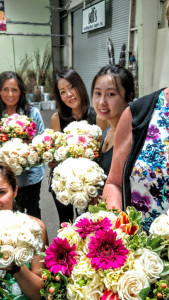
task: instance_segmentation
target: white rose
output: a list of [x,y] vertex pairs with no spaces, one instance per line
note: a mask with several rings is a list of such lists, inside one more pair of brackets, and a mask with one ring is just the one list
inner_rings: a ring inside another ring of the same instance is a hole
[[38,153],[35,151],[31,151],[29,155],[28,156],[28,161],[31,165],[36,164],[39,160]]
[[18,163],[17,162],[17,158],[8,158],[7,162],[11,167],[12,168],[16,168],[16,167]]
[[86,198],[83,193],[77,192],[78,193],[74,193],[71,197],[71,203],[78,209],[83,209],[87,208],[88,202],[89,199]]
[[22,173],[23,169],[20,165],[17,165],[17,166],[13,168],[13,170],[16,176],[18,176]]
[[24,264],[31,262],[33,258],[34,253],[33,249],[30,248],[18,247],[14,249],[14,258],[15,264],[19,265],[17,266],[22,266]]
[[118,283],[117,288],[118,294],[120,299],[125,300],[136,300],[140,299],[139,294],[139,293],[141,289],[149,287],[149,284],[147,279],[145,275],[144,277],[143,274],[139,274],[138,272],[131,270],[133,271],[127,271],[120,279]]
[[48,152],[44,152],[42,157],[45,163],[47,163],[53,160],[53,154],[51,152],[47,151]]
[[98,195],[98,191],[96,187],[91,185],[86,185],[86,189],[89,196],[90,197],[96,197]]
[[56,196],[59,201],[63,204],[66,205],[70,204],[70,194],[68,192],[64,191],[56,193]]
[[142,254],[135,258],[134,265],[134,269],[140,273],[141,272],[145,273],[151,282],[160,277],[160,274],[163,270],[164,266],[162,261],[158,255],[158,254],[147,249],[143,249]]
[[64,160],[66,157],[67,150],[66,149],[64,146],[62,146],[54,152],[54,156],[56,160],[57,161]]
[[77,178],[72,176],[73,177],[68,178],[68,180],[66,182],[66,188],[71,190],[74,191],[82,190],[83,186],[83,182]]
[[167,215],[162,214],[154,220],[151,225],[150,228],[149,232],[154,235],[159,236],[159,235],[164,238],[168,239],[169,237],[169,216]]
[[14,247],[16,246],[17,242],[17,238],[16,234],[13,233],[15,232],[7,233],[9,232],[4,232],[4,233],[0,235],[0,245],[10,245]]
[[29,246],[33,247],[32,246],[34,247],[35,241],[35,236],[34,238],[33,234],[29,233],[31,232],[27,230],[24,232],[19,232],[17,242],[18,240],[17,246],[24,247],[25,245],[25,247]]
[[89,149],[86,149],[84,156],[85,157],[92,160],[94,159],[94,153],[92,149],[91,148],[87,148]]
[[27,162],[27,160],[23,157],[18,157],[18,160],[19,164],[23,165],[21,166],[26,166]]
[[14,258],[14,248],[10,245],[4,245],[2,246],[1,246],[0,250],[3,256],[0,259],[0,268],[5,268],[11,265],[12,262],[13,264]]

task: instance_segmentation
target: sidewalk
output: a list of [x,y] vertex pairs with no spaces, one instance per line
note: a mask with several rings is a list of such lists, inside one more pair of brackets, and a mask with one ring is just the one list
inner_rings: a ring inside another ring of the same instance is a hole
[[[42,217],[42,219],[46,225],[48,233],[49,241],[49,243],[51,243],[53,238],[55,238],[58,230],[59,226],[58,214],[54,202],[53,198],[48,190],[49,186],[48,182],[49,176],[49,169],[47,165],[44,177],[42,182],[41,191],[40,205]],[[45,127],[46,128],[50,128],[50,119],[52,115],[55,111],[53,110],[47,110],[45,111],[41,111],[41,114],[44,121]]]

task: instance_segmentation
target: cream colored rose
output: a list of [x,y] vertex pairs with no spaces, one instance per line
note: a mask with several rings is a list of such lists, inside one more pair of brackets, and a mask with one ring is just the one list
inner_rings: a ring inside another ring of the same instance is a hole
[[8,158],[7,162],[12,168],[16,168],[18,164],[17,159],[18,158]]
[[17,237],[15,233],[16,232],[12,232],[13,231],[9,232],[4,232],[4,233],[0,235],[0,245],[10,245],[14,247],[17,245]]
[[139,273],[133,270],[129,271],[127,271],[120,279],[118,283],[117,288],[118,294],[120,299],[125,300],[138,300],[140,299],[139,294],[140,290],[144,288],[149,287],[149,284],[147,279],[145,275],[144,277],[143,274],[139,274]]
[[44,152],[42,157],[44,162],[47,163],[53,160],[53,154],[51,152],[47,151],[48,152]]
[[19,165],[17,165],[17,166],[13,168],[13,170],[16,176],[18,176],[23,172],[23,168]]
[[167,215],[161,214],[160,216],[155,219],[152,223],[150,227],[150,233],[156,236],[160,236],[159,235],[164,238],[167,239],[169,238],[169,215]]
[[59,149],[54,152],[54,159],[55,157],[56,161],[60,161],[65,159],[66,157],[67,150],[66,149],[64,146],[61,146]]
[[138,272],[140,273],[141,271],[144,275],[144,272],[149,279],[149,281],[153,282],[155,280],[160,277],[160,274],[163,270],[164,266],[162,261],[158,255],[158,254],[154,252],[147,249],[143,249],[142,254],[137,257],[137,256],[135,257],[134,264],[134,269]]
[[90,198],[91,197],[96,197],[98,194],[98,190],[95,186],[89,185],[87,185],[86,188],[87,192]]
[[86,150],[84,154],[84,158],[85,157],[89,159],[93,160],[95,156],[94,157],[94,153],[92,149],[90,148],[86,149]]
[[68,192],[64,191],[63,192],[59,192],[56,194],[57,198],[62,204],[66,205],[70,204],[70,194]]
[[18,157],[18,160],[19,164],[23,165],[21,166],[26,166],[27,164],[27,160],[23,157]]
[[31,151],[29,155],[28,156],[28,162],[32,165],[36,164],[39,160],[38,153],[35,151]]
[[24,264],[31,262],[33,258],[34,252],[32,248],[16,247],[14,250],[14,260],[15,264],[19,265],[17,266],[22,266]]
[[77,192],[78,193],[74,193],[71,197],[71,200],[70,200],[73,205],[78,209],[83,209],[87,208],[88,203],[89,199],[86,198],[83,193]]
[[2,269],[7,267],[11,265],[13,263],[14,259],[14,247],[13,247],[10,245],[2,245],[0,250],[3,256],[0,259],[0,268],[2,268]]
[[71,190],[74,191],[78,191],[82,190],[83,186],[83,182],[76,177],[72,176],[66,181],[66,188]]

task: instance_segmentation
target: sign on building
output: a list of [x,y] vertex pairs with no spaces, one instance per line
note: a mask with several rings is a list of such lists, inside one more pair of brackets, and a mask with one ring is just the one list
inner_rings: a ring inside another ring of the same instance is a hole
[[105,26],[105,1],[101,1],[87,8],[82,11],[83,14],[82,19],[82,33],[83,33],[100,28]]

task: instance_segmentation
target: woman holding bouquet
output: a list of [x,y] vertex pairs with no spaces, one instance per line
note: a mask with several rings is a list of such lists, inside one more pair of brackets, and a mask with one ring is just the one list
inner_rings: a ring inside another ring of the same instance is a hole
[[91,91],[93,103],[94,108],[98,117],[103,120],[109,122],[110,126],[105,131],[101,143],[101,157],[98,163],[103,169],[106,175],[108,175],[110,168],[112,157],[113,152],[115,131],[121,115],[125,108],[127,107],[129,102],[133,101],[134,96],[135,92],[134,87],[134,80],[133,76],[130,71],[119,65],[107,65],[101,69],[95,76],[92,83]]
[[[38,109],[34,107],[30,106],[26,98],[26,87],[24,83],[20,77],[17,73],[11,71],[7,71],[0,74],[0,119],[6,114],[11,115],[15,113],[19,114],[23,114],[27,116],[33,120],[36,124],[36,130],[37,128],[36,136],[44,131],[44,124],[40,113]],[[17,200],[19,208],[22,212],[26,210],[28,214],[36,217],[40,218],[41,216],[39,205],[40,195],[41,182],[43,178],[44,172],[44,166],[39,166],[26,171],[25,171],[19,176],[17,176],[17,183],[19,187],[18,192]],[[27,142],[31,142],[31,139],[26,141]]]
[[[51,118],[51,128],[55,131],[63,132],[63,130],[67,125],[73,121],[87,120],[89,124],[96,124],[101,127],[103,132],[108,126],[107,121],[101,120],[97,117],[95,112],[92,106],[91,107],[87,91],[83,81],[79,74],[71,68],[68,69],[65,69],[58,73],[56,77],[55,86],[55,90],[58,112],[53,114]],[[57,208],[60,219],[60,223],[68,221],[73,219],[73,206],[71,205],[66,206],[60,203],[56,198],[54,192],[52,192],[53,197]],[[49,163],[49,167],[53,169],[56,165],[56,161],[52,161],[54,162]]]
[[[41,257],[37,256],[34,256],[30,264],[26,265],[18,266],[13,263],[8,267],[4,269],[0,269],[0,274],[2,273],[1,271],[6,271],[4,279],[8,280],[11,285],[5,284],[0,281],[1,285],[12,299],[17,299],[24,300],[29,299],[36,300],[41,299],[40,294],[40,290],[43,286],[41,278],[41,274],[40,269],[44,267],[44,265],[41,261]],[[14,203],[18,188],[16,184],[16,178],[11,168],[7,164],[0,162],[0,210],[13,210],[13,203]],[[41,237],[43,244],[42,251],[44,251],[45,247],[48,243],[46,228],[44,223],[39,219],[33,217],[29,217],[38,222],[41,228],[42,232]],[[0,299],[8,299],[5,297],[1,298],[1,293],[0,295]],[[7,223],[10,220],[6,220]]]
[[[127,206],[133,206],[138,210],[142,211],[143,215],[143,220],[142,224],[145,231],[148,231],[151,224],[159,215],[165,212],[169,209],[169,164],[168,160],[169,154],[169,149],[168,145],[169,137],[169,128],[168,124],[169,108],[169,87],[154,92],[139,99],[129,104],[122,116],[117,127],[114,152],[110,172],[102,194],[106,197],[107,208],[114,206],[121,209],[126,209]],[[169,3],[168,1],[166,11],[167,19],[169,21]]]

